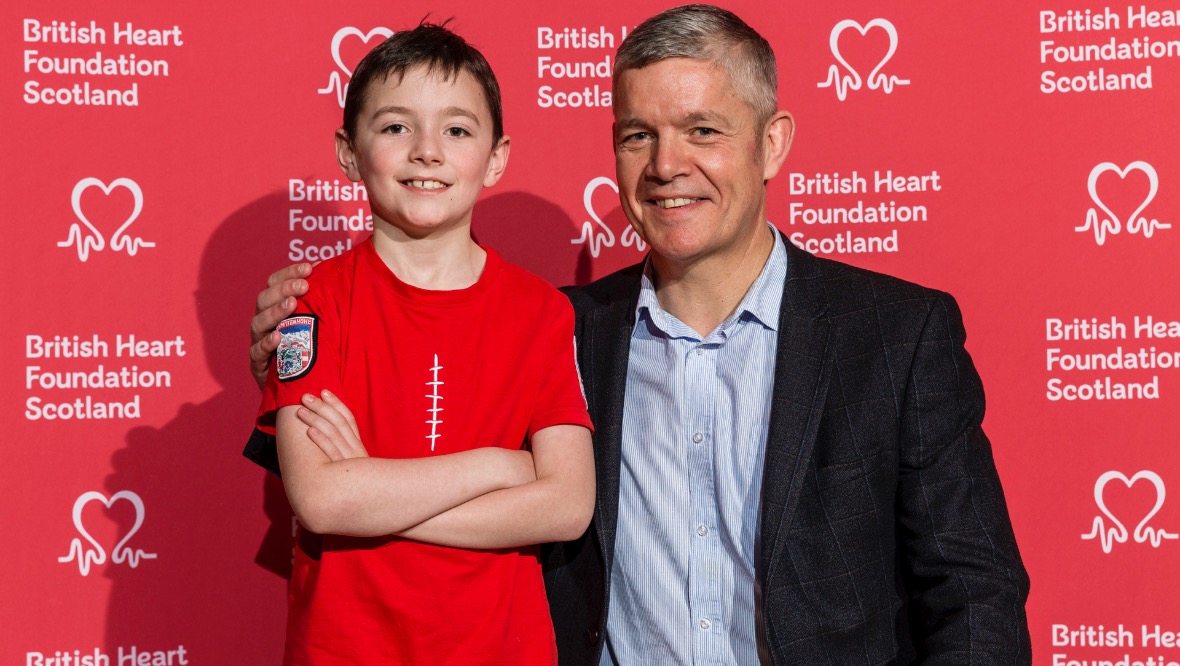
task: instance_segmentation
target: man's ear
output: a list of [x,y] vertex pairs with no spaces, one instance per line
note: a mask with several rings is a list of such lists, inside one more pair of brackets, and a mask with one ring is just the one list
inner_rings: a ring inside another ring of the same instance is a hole
[[343,172],[350,181],[355,182],[359,182],[362,180],[356,160],[356,155],[348,135],[344,128],[338,128],[335,133],[335,140],[336,152],[338,163]]
[[795,125],[792,115],[784,110],[779,110],[770,120],[767,124],[763,138],[764,181],[768,181],[777,175],[786,159],[793,140]]
[[510,137],[504,135],[493,149],[490,156],[488,167],[483,183],[483,187],[490,187],[496,184],[502,176],[507,166],[510,149]]

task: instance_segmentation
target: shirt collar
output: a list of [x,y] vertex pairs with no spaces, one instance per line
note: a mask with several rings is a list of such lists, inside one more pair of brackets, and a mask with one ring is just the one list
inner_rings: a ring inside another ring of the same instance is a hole
[[[735,321],[750,319],[756,321],[769,330],[777,331],[783,295],[783,287],[787,273],[787,252],[780,233],[769,223],[774,239],[774,245],[761,271],[731,316],[719,326],[717,330],[725,330]],[[641,280],[641,288],[636,309],[637,326],[645,320],[666,334],[676,337],[696,337],[687,326],[662,309],[659,303],[651,276],[652,269],[650,257],[646,261]]]

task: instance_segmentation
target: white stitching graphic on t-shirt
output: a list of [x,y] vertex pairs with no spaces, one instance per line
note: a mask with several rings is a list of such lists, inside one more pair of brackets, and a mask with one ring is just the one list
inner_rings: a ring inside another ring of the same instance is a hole
[[443,398],[439,393],[439,387],[444,384],[439,378],[439,371],[443,368],[439,364],[437,353],[434,356],[434,363],[430,370],[432,374],[432,381],[425,383],[430,386],[431,393],[425,397],[432,399],[431,408],[427,410],[430,414],[430,418],[426,421],[430,426],[431,432],[427,437],[431,442],[431,451],[434,451],[437,438],[440,437],[438,426],[443,422],[439,417],[439,413],[444,410],[439,406],[439,401]]

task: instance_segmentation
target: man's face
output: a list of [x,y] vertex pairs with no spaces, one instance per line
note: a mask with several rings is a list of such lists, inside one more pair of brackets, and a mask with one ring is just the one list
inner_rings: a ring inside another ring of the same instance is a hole
[[740,257],[765,223],[765,181],[776,173],[781,159],[767,167],[767,142],[757,140],[766,128],[759,125],[750,106],[739,97],[726,71],[711,62],[676,57],[621,73],[616,81],[614,137],[617,175],[622,206],[633,227],[661,259],[687,266],[712,258]]

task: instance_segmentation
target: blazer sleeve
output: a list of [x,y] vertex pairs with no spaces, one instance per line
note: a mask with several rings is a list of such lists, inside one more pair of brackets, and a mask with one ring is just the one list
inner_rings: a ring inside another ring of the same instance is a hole
[[981,379],[964,347],[965,333],[959,308],[951,296],[940,292],[933,300],[920,333],[902,406],[897,508],[900,573],[907,597],[909,622],[919,659],[925,664],[1031,664],[1031,647],[1024,607],[1030,584],[1019,554],[989,442],[982,428],[985,403]]

